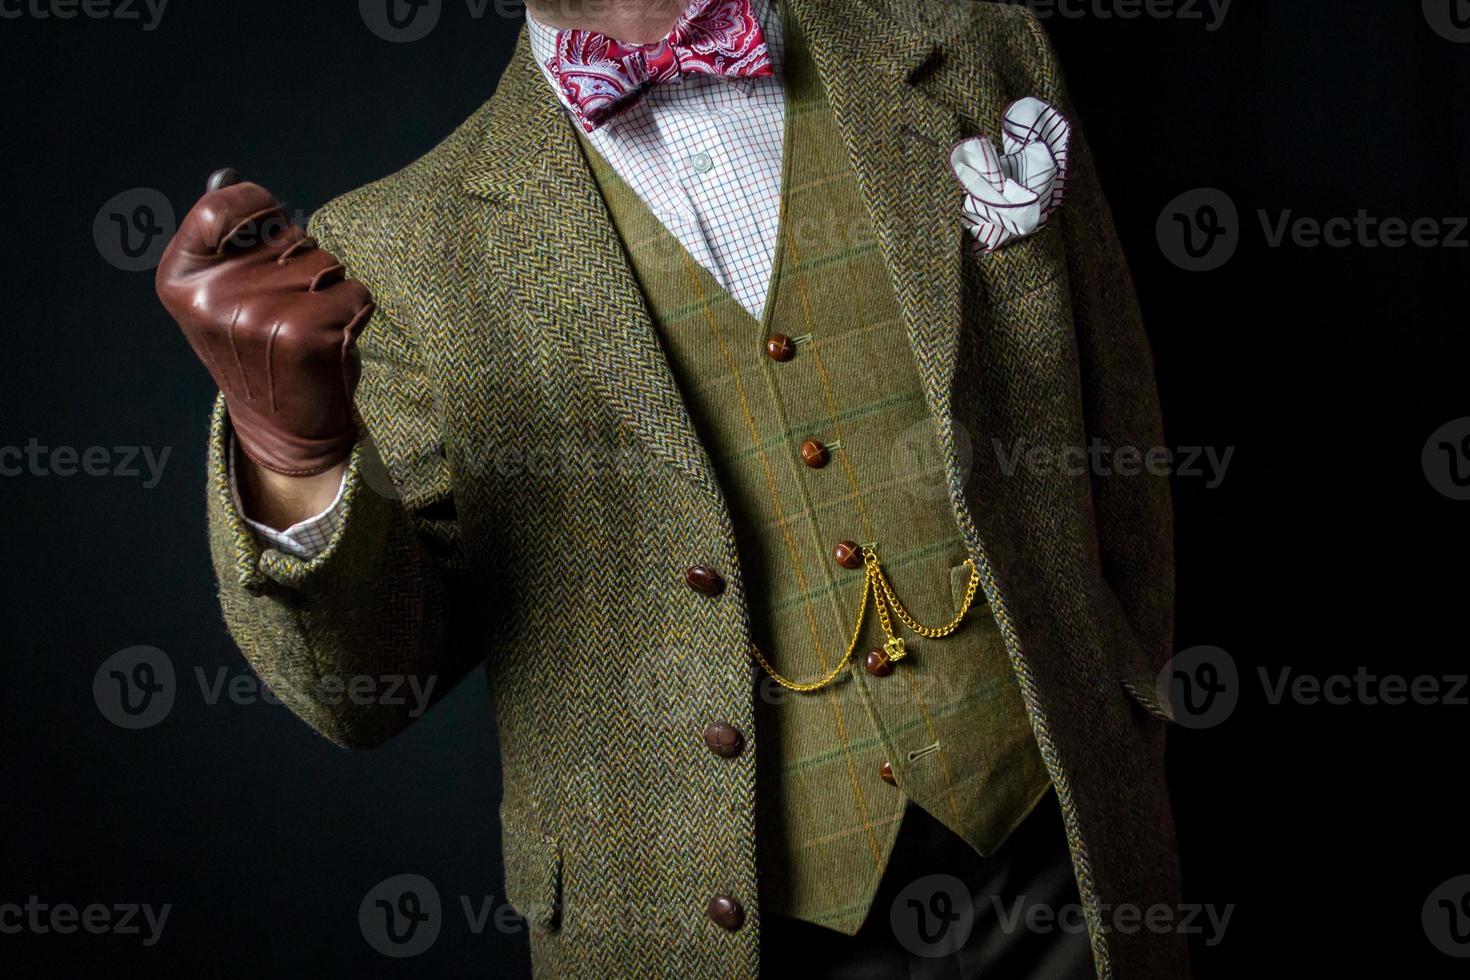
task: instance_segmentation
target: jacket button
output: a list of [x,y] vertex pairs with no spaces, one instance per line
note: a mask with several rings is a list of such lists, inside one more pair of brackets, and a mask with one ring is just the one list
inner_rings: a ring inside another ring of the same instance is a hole
[[696,565],[689,568],[686,572],[686,582],[690,588],[697,592],[711,597],[720,595],[725,587],[725,581],[715,570],[703,565]]
[[826,444],[814,439],[804,441],[800,448],[800,453],[804,463],[810,468],[817,469],[825,467],[830,459],[830,453]]
[[853,570],[862,568],[864,564],[862,548],[854,542],[844,541],[836,545],[833,552],[834,559],[842,567]]
[[896,785],[896,780],[893,769],[890,762],[886,761],[880,765],[880,778],[887,783],[891,785]]
[[766,353],[772,360],[783,363],[792,360],[796,353],[795,344],[789,336],[777,333],[767,338],[766,345]]
[[707,915],[715,923],[725,929],[732,931],[738,930],[744,923],[744,911],[742,905],[733,898],[725,895],[718,895],[710,899],[707,908]]
[[866,655],[865,662],[865,667],[870,674],[875,677],[886,677],[894,673],[895,667],[886,650],[879,648],[875,648]]
[[742,753],[744,746],[744,736],[736,727],[724,722],[709,724],[704,733],[704,739],[707,746],[715,755],[725,758],[734,758]]

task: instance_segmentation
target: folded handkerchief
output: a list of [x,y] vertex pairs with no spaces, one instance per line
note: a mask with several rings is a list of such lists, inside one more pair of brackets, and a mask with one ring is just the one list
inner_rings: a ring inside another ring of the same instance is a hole
[[954,146],[950,156],[951,167],[967,193],[962,217],[981,250],[990,252],[1038,230],[1062,201],[1065,191],[1071,124],[1056,107],[1032,96],[1013,102],[1003,114],[1003,155],[986,136],[971,137]]

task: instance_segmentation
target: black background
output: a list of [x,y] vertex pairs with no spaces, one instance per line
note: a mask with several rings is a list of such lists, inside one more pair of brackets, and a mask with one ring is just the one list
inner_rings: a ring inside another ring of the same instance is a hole
[[[280,970],[329,975],[527,976],[524,935],[467,929],[457,896],[500,901],[497,761],[488,695],[479,673],[403,737],[370,754],[337,751],[278,706],[205,703],[194,671],[250,677],[219,621],[202,531],[202,457],[211,383],[153,297],[151,274],[114,269],[93,240],[93,219],[112,196],[139,186],[160,190],[183,216],[212,168],[231,163],[303,211],[406,164],[438,142],[491,93],[520,23],[446,0],[440,27],[418,43],[389,44],[368,30],[354,2],[173,0],[155,31],[124,20],[0,18],[0,61],[5,68],[0,386],[0,445],[172,447],[161,484],[120,477],[0,476],[0,589],[8,626],[0,694],[0,901],[172,903],[161,943],[145,949],[137,936],[0,935],[0,967],[252,976]],[[1448,976],[1464,966],[1430,946],[1419,917],[1431,890],[1470,867],[1462,812],[1464,706],[1271,704],[1256,672],[1463,674],[1467,507],[1435,492],[1420,465],[1425,440],[1466,408],[1465,247],[1272,247],[1257,216],[1446,218],[1470,214],[1470,131],[1462,112],[1470,81],[1470,46],[1438,35],[1417,0],[1236,2],[1217,31],[1186,17],[1102,17],[1129,4],[1092,0],[1081,16],[1047,16],[1112,200],[1154,341],[1170,444],[1235,450],[1223,483],[1176,478],[1180,580],[1179,649],[1206,643],[1228,649],[1244,677],[1242,705],[1218,728],[1175,731],[1169,762],[1190,901],[1236,907],[1223,943],[1195,949],[1198,975],[1228,977],[1254,967]],[[420,873],[436,883],[449,912],[439,942],[420,958],[396,962],[371,951],[357,928],[357,904],[375,883],[394,873]],[[143,732],[113,727],[93,704],[92,677],[107,656],[136,644],[163,648],[179,672],[181,694],[166,721]],[[1175,196],[1202,186],[1225,190],[1242,215],[1240,251],[1218,272],[1185,273],[1161,252],[1154,224]]]

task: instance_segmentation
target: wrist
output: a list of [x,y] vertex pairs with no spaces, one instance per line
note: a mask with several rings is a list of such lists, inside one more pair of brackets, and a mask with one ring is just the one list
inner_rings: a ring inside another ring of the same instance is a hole
[[237,440],[235,467],[241,500],[250,519],[276,530],[283,530],[319,515],[328,509],[337,498],[345,474],[347,463],[343,461],[319,473],[303,476],[288,476],[261,466],[240,450]]

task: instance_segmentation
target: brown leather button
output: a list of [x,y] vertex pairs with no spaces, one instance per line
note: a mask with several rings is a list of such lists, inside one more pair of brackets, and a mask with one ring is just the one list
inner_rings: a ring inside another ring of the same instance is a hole
[[865,667],[870,674],[876,677],[886,677],[894,673],[895,667],[887,652],[881,648],[875,648],[868,653],[865,659]]
[[834,548],[833,555],[837,563],[847,569],[859,569],[863,567],[864,563],[862,548],[855,543],[848,541],[842,541]]
[[789,336],[782,334],[773,334],[767,338],[765,349],[768,356],[773,360],[784,363],[793,359],[796,353],[796,345]]
[[707,908],[707,914],[710,919],[721,927],[731,931],[739,929],[744,921],[744,911],[742,905],[732,897],[724,895],[717,895],[710,899]]
[[724,579],[713,569],[703,565],[696,565],[689,568],[686,572],[686,582],[690,588],[702,594],[713,597],[721,594],[725,587]]
[[715,755],[725,758],[733,758],[741,754],[744,747],[744,736],[736,727],[724,722],[717,722],[709,725],[704,732],[704,739],[707,746]]
[[880,765],[880,778],[887,783],[892,785],[896,785],[896,779],[890,762],[886,761]]
[[807,466],[814,469],[819,469],[827,465],[830,459],[830,452],[825,444],[815,439],[811,439],[804,442],[800,448],[801,457]]

